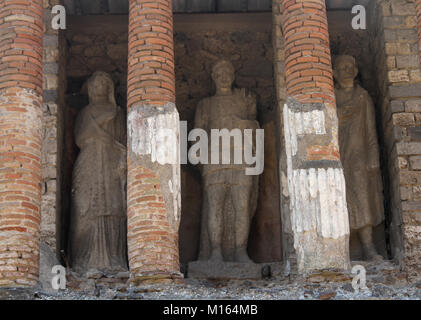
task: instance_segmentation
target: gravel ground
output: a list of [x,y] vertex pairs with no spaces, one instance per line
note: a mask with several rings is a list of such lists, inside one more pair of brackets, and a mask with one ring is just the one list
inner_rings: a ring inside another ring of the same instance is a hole
[[400,273],[395,266],[389,263],[374,266],[366,265],[367,271],[367,289],[356,293],[352,287],[352,275],[331,272],[327,271],[311,275],[305,278],[289,277],[281,276],[265,280],[254,281],[246,280],[217,281],[190,279],[185,279],[183,284],[144,285],[137,287],[132,287],[120,284],[112,288],[101,285],[95,285],[88,287],[68,289],[56,292],[39,289],[0,289],[0,299],[51,300],[113,300],[117,299],[128,300],[199,300],[203,299],[214,300],[224,300],[228,299],[241,300],[312,300],[316,299],[323,300],[376,300],[380,299],[395,300],[421,300],[421,281],[408,283],[404,274]]

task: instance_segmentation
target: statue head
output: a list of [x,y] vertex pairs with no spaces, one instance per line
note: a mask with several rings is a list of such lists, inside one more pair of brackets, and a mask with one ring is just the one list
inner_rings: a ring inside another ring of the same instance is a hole
[[90,102],[93,103],[100,101],[109,101],[107,102],[113,105],[117,105],[116,104],[114,93],[114,83],[111,77],[108,73],[101,71],[97,71],[89,78],[88,83],[88,93]]
[[358,70],[355,58],[349,55],[341,55],[337,56],[335,60],[333,74],[338,83],[340,87],[344,88],[349,87],[353,87],[355,78],[358,74]]
[[229,89],[231,90],[232,85],[235,79],[235,70],[232,64],[232,63],[227,60],[220,60],[220,61],[216,63],[213,67],[212,72],[212,78],[214,81],[217,88],[218,89]]

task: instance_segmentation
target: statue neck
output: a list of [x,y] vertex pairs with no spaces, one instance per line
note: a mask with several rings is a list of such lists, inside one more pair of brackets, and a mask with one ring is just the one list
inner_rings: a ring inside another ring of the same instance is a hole
[[353,81],[352,83],[342,84],[340,82],[338,88],[343,91],[348,92],[352,92],[356,87],[356,85]]
[[217,86],[216,95],[217,96],[227,96],[232,95],[232,89],[230,88],[218,88]]
[[91,103],[92,104],[99,105],[110,104],[109,100],[108,102],[108,97],[104,96],[105,97],[101,96],[96,96],[98,97],[94,97],[90,99]]

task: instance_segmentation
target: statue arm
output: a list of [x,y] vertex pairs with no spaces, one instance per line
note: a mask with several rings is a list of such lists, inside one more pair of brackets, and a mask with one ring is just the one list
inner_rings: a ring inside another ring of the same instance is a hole
[[379,160],[379,151],[378,138],[377,134],[376,125],[375,110],[373,102],[370,96],[369,97],[367,93],[366,114],[366,130],[368,145],[368,169],[377,169],[380,167]]
[[[209,118],[208,114],[207,114],[205,109],[206,103],[205,105],[205,100],[203,100],[199,102],[195,115],[194,128],[198,129],[202,129],[208,133],[208,129],[209,123],[208,125]],[[199,163],[198,166],[199,170],[203,173],[203,164]]]
[[86,107],[80,111],[76,119],[75,125],[74,128],[74,132],[75,142],[78,147],[81,148],[86,141],[87,140],[93,136],[94,132],[92,132],[92,126],[89,125],[89,120],[87,117],[86,111]]
[[105,108],[99,112],[92,112],[93,116],[94,116],[97,123],[101,125],[117,117],[118,117],[119,107],[117,106],[111,106],[107,108]]
[[248,97],[247,95],[248,101],[248,105],[249,105],[248,109],[249,113],[248,111],[249,120],[256,120],[257,116],[257,99],[255,94],[251,93],[249,93]]
[[205,104],[203,99],[202,101],[200,101],[196,110],[195,116],[194,127],[198,129],[202,129],[206,131],[207,133],[208,123],[208,117],[204,109],[205,109]]
[[254,93],[250,93],[247,97],[248,103],[248,119],[255,122],[255,127],[251,129],[259,129],[260,127],[260,125],[258,121],[257,120],[257,98],[255,94]]

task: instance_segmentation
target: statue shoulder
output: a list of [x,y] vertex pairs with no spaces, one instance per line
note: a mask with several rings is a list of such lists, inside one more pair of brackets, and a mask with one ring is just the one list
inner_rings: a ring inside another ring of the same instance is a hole
[[80,109],[78,113],[77,112],[76,122],[79,123],[86,119],[87,116],[91,113],[90,108],[91,105],[89,104]]
[[360,86],[361,85],[356,85],[357,93],[358,91],[359,96],[367,100],[368,98],[371,102],[372,100],[372,99],[370,95],[367,90]]
[[199,101],[198,106],[197,104],[197,109],[195,110],[202,112],[204,112],[207,108],[207,107],[209,104],[211,100],[211,97],[206,97]]

